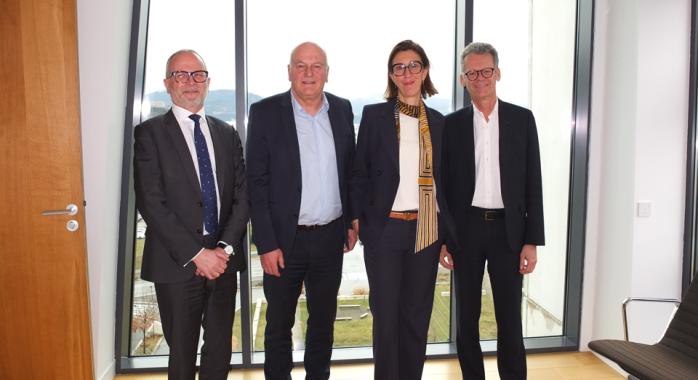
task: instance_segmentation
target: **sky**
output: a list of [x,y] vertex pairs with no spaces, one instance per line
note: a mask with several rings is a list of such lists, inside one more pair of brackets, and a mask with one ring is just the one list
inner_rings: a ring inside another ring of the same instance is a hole
[[[431,61],[431,77],[441,97],[451,100],[457,75],[455,61],[463,46],[455,46],[456,0],[404,0],[400,1],[386,0],[247,0],[247,80],[248,91],[264,97],[288,90],[287,66],[292,49],[303,41],[315,41],[327,51],[330,70],[325,90],[347,98],[374,98],[380,102],[387,83],[387,57],[393,46],[401,40],[411,39],[422,45]],[[172,52],[184,48],[196,49],[208,64],[212,89],[235,89],[235,0],[150,0],[150,9],[146,65],[146,93],[162,90],[166,59]],[[556,22],[573,25],[574,14],[566,15],[555,7],[568,7],[573,0],[545,0],[536,7],[544,13],[531,12],[533,5],[527,0],[483,0],[474,2],[473,40],[491,42],[499,50],[502,78],[497,87],[499,97],[510,102],[531,107],[531,82],[542,83],[531,78],[533,64],[544,64],[555,70],[556,61],[533,63],[531,36],[535,34],[534,26]],[[573,44],[560,37],[569,47],[570,56],[573,57]]]
[[[454,72],[455,1],[440,0],[427,3],[415,0],[396,1],[356,0],[352,1],[320,0],[291,1],[274,0],[248,0],[247,4],[248,56],[248,90],[264,97],[288,90],[287,66],[292,49],[303,41],[315,41],[327,51],[330,71],[326,90],[345,97],[381,96],[386,86],[388,53],[396,43],[405,39],[411,39],[423,46],[432,63],[431,77],[442,97],[452,97]],[[151,0],[147,51],[146,92],[161,90],[165,61],[172,52],[184,48],[196,49],[203,57],[210,72],[212,90],[235,87],[234,36],[234,0]]]

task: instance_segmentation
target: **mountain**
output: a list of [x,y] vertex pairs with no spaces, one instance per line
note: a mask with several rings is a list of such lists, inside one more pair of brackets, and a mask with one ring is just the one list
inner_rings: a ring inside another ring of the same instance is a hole
[[[225,89],[221,90],[210,90],[205,103],[205,107],[207,115],[213,116],[230,123],[234,123],[236,113],[235,109],[236,103],[236,99],[235,90]],[[169,94],[165,91],[158,91],[145,95],[150,102],[151,106],[150,117],[166,112],[171,106],[171,100]],[[249,105],[263,98],[253,93],[248,93],[248,99]]]
[[[235,90],[225,89],[210,91],[205,103],[206,114],[213,116],[230,123],[235,123],[235,103],[236,99]],[[169,94],[165,91],[158,91],[145,95],[150,102],[151,106],[149,117],[164,113],[170,108],[171,102]],[[350,98],[354,115],[354,124],[358,126],[360,122],[362,110],[365,105],[377,103],[385,100],[379,95],[374,97]],[[439,97],[426,99],[426,104],[431,107],[444,114],[450,112],[451,108],[451,100]],[[262,99],[262,97],[253,93],[248,93],[248,104],[254,103]]]

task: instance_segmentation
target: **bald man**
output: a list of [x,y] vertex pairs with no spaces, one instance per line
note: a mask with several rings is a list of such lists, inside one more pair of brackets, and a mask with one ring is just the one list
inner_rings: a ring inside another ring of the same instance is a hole
[[267,302],[265,340],[265,379],[289,379],[292,367],[292,328],[295,322],[297,301],[304,285],[309,316],[307,323],[304,365],[308,379],[329,379],[333,338],[333,329],[337,305],[336,299],[341,279],[343,253],[353,249],[357,238],[351,226],[348,186],[355,145],[352,110],[349,101],[323,91],[329,72],[325,51],[315,43],[305,42],[294,48],[287,68],[291,87],[289,91],[262,100],[250,106],[247,147],[249,193],[253,240],[257,247],[264,273],[263,287]]
[[206,115],[204,105],[210,80],[206,66],[200,55],[191,50],[179,50],[167,60],[164,84],[172,100],[172,108],[166,113],[147,120],[134,129],[134,178],[137,207],[147,224],[141,276],[145,280],[154,282],[164,335],[170,350],[168,370],[168,379],[194,380],[200,329],[204,330],[199,376],[201,380],[226,380],[230,367],[232,332],[237,284],[235,271],[244,271],[246,266],[241,244],[249,214],[241,141],[234,128],[221,120]]

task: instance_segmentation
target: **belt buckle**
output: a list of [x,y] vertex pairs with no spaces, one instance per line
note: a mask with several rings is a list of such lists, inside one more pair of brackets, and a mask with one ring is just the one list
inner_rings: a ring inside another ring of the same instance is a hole
[[484,213],[484,220],[487,221],[492,221],[496,220],[496,212],[491,210],[486,210]]

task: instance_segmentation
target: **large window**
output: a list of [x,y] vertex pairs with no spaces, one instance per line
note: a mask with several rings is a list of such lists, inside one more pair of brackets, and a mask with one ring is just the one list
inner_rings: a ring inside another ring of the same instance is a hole
[[[579,44],[579,36],[590,35],[591,17],[580,18],[580,8],[589,14],[591,0],[538,1],[498,0],[406,1],[359,0],[352,2],[331,2],[320,0],[283,1],[205,0],[194,3],[184,0],[135,0],[128,115],[133,116],[126,128],[122,222],[119,307],[117,326],[117,370],[166,367],[168,350],[159,325],[159,315],[152,283],[140,280],[140,263],[147,227],[134,208],[131,172],[131,131],[137,123],[168,110],[171,104],[163,84],[166,58],[174,51],[187,48],[197,50],[206,61],[211,79],[210,92],[206,102],[206,113],[234,124],[244,140],[246,133],[246,113],[252,103],[290,88],[286,69],[292,48],[304,41],[317,41],[327,52],[330,71],[325,90],[351,100],[357,129],[364,105],[384,101],[387,59],[392,46],[404,39],[412,39],[424,47],[431,61],[431,77],[439,93],[427,100],[427,104],[445,114],[464,104],[463,92],[456,80],[460,69],[458,56],[465,43],[474,40],[491,42],[499,50],[502,79],[498,85],[500,99],[531,108],[537,120],[543,167],[546,246],[539,249],[539,263],[535,273],[525,280],[522,313],[528,348],[549,349],[575,346],[578,327],[579,299],[573,289],[579,289],[581,270],[581,233],[573,226],[583,224],[583,216],[573,211],[584,206],[584,182],[575,184],[574,177],[585,178],[586,137],[578,131],[580,106],[585,113],[589,107],[579,100],[579,88],[589,90],[579,73],[589,73],[588,62],[579,59],[580,49],[589,54],[591,45]],[[345,255],[335,332],[334,360],[371,358],[371,315],[368,305],[369,290],[363,259],[363,247],[359,243],[351,253]],[[263,362],[266,301],[262,289],[262,272],[255,246],[248,241],[248,271],[240,275],[236,307],[232,364],[246,366]],[[427,355],[454,355],[455,331],[451,273],[439,268]],[[487,277],[483,285],[483,306],[480,331],[483,340],[497,339],[491,291]],[[295,359],[302,360],[306,313],[305,298],[301,294],[294,333]],[[492,341],[483,343],[486,352],[496,349]],[[206,22],[191,22],[204,17]]]
[[[163,81],[166,69],[165,64],[169,56],[174,52],[181,49],[193,49],[200,53],[205,59],[211,80],[210,91],[205,104],[206,113],[233,124],[235,120],[235,45],[234,2],[230,1],[202,0],[192,10],[192,2],[187,0],[150,0],[145,58],[143,97],[140,106],[140,119],[144,121],[151,117],[167,112],[171,106],[171,100],[164,87]],[[153,283],[140,279],[140,270],[147,225],[140,215],[136,214],[135,242],[133,266],[133,290],[131,316],[130,356],[148,356],[169,355],[169,348],[163,337],[158,307]],[[238,352],[242,350],[240,317],[241,313],[240,291],[238,290],[236,302],[236,314],[233,338],[233,350]],[[196,28],[192,28],[186,17],[198,12],[204,14],[210,22],[196,24]]]
[[[326,50],[330,71],[325,90],[351,100],[357,132],[363,106],[382,101],[387,82],[387,58],[392,47],[401,40],[411,39],[423,46],[431,62],[430,76],[440,94],[426,100],[428,104],[443,113],[452,111],[454,69],[453,64],[455,29],[455,1],[434,2],[426,6],[422,0],[407,0],[399,3],[364,0],[349,2],[330,2],[323,0],[307,0],[300,2],[276,0],[261,2],[247,2],[247,20],[248,102],[252,104],[259,99],[290,89],[287,71],[291,50],[302,41],[315,41]],[[363,258],[363,246],[358,243],[354,250],[344,256],[343,272],[338,301],[338,316],[335,326],[334,348],[372,346],[372,319],[368,304],[369,289]],[[430,342],[448,342],[450,338],[450,273],[442,268],[439,274],[429,338]],[[262,272],[255,248],[252,244],[249,258],[252,280],[251,310],[254,351],[263,351],[265,301],[262,289]],[[293,338],[295,347],[302,347],[305,340],[305,297],[301,295]],[[402,21],[411,18],[417,11],[423,21],[420,28],[407,28]],[[269,25],[284,33],[269,33]],[[372,41],[358,45],[357,41]],[[269,8],[276,9],[272,14]]]
[[[524,323],[524,335],[528,337],[561,335],[564,319],[565,282],[567,258],[570,158],[574,75],[576,2],[572,0],[540,1],[524,2],[517,0],[482,0],[474,2],[473,40],[491,42],[498,50],[502,75],[498,86],[498,98],[531,109],[536,119],[541,152],[545,221],[546,244],[538,249],[539,260],[534,273],[525,277],[522,308]],[[487,277],[483,288],[487,297],[491,298]]]

